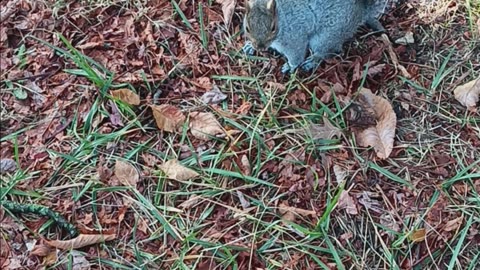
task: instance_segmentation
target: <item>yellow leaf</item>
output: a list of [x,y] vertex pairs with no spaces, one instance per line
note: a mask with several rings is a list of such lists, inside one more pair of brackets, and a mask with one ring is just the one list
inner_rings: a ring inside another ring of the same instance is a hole
[[150,106],[153,112],[153,115],[156,121],[157,127],[162,130],[169,132],[174,132],[178,130],[182,126],[185,121],[185,117],[179,109],[171,105],[165,104],[161,105],[154,105]]
[[87,246],[108,241],[114,240],[117,236],[114,234],[104,235],[98,234],[94,234],[88,235],[84,234],[80,234],[80,235],[74,238],[69,240],[63,241],[58,240],[46,241],[47,244],[53,247],[64,250],[77,249]]
[[170,160],[161,165],[160,168],[166,175],[168,178],[176,180],[183,181],[193,178],[197,177],[199,174],[196,172],[190,169],[185,167],[178,162],[178,161],[174,159],[175,160]]
[[139,180],[139,174],[137,170],[134,166],[127,162],[121,160],[117,160],[115,166],[114,171],[115,175],[122,184],[126,186],[130,186],[135,187]]
[[396,126],[396,115],[392,108],[391,104],[384,98],[374,95],[369,89],[363,88],[360,92],[360,101],[364,107],[371,108],[373,111],[377,122],[375,126],[365,129],[358,135],[359,145],[364,147],[371,146],[374,148],[379,158],[384,159],[388,158],[392,151],[394,142]]
[[140,103],[140,99],[138,95],[129,89],[125,88],[121,89],[115,90],[111,90],[110,92],[113,97],[118,99],[128,104],[133,105],[139,105]]
[[424,241],[426,236],[426,231],[423,227],[422,229],[415,230],[409,235],[409,239],[413,242],[416,243]]
[[190,127],[192,135],[197,138],[204,140],[208,140],[209,136],[213,136],[221,134],[225,134],[225,133],[222,127],[216,119],[214,115],[210,113],[195,112],[190,114]]
[[455,98],[463,105],[467,107],[470,110],[474,110],[478,101],[479,101],[480,95],[480,77],[479,79],[473,80],[463,85],[457,87],[454,91]]

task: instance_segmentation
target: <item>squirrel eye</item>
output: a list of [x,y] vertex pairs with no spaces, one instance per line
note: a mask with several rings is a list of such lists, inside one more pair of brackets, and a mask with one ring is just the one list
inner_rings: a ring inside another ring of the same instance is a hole
[[276,24],[274,21],[271,26],[271,31],[274,32],[276,31]]

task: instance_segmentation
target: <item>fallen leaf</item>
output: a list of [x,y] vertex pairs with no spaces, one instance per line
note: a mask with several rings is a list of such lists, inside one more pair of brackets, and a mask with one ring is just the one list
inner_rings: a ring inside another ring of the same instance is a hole
[[331,124],[327,117],[323,117],[323,124],[311,124],[308,128],[309,134],[311,135],[312,139],[331,139],[335,136],[339,137],[342,133],[340,129]]
[[367,74],[369,76],[373,76],[381,72],[385,69],[386,65],[387,64],[380,64],[373,66],[368,69]]
[[287,202],[283,202],[279,204],[279,213],[282,214],[282,219],[293,222],[295,219],[295,214],[297,214],[301,216],[307,216],[309,215],[313,217],[316,217],[316,212],[311,210],[307,210],[299,208],[289,206]]
[[353,215],[357,215],[358,213],[358,211],[354,199],[353,201],[353,197],[349,195],[348,191],[344,190],[343,190],[338,201],[338,205],[337,205],[339,209],[345,209],[345,211],[349,214]]
[[47,244],[53,247],[63,250],[78,249],[87,246],[108,241],[114,240],[117,236],[114,234],[103,235],[99,234],[81,234],[76,237],[72,239],[64,241],[60,240],[56,240],[46,241]]
[[181,203],[178,207],[184,209],[188,209],[192,207],[199,202],[202,198],[201,196],[197,195],[193,195],[185,201]]
[[139,180],[139,174],[137,170],[134,166],[127,162],[121,160],[117,160],[115,166],[114,171],[115,175],[118,179],[123,185],[128,186],[135,187]]
[[227,98],[227,96],[221,92],[217,86],[214,86],[212,90],[207,92],[203,94],[201,98],[200,98],[203,103],[208,104],[217,104],[221,102]]
[[197,138],[204,140],[209,140],[210,136],[214,136],[220,134],[225,134],[223,129],[212,113],[195,112],[190,114],[189,119],[190,117],[190,127],[192,135]]
[[479,78],[457,87],[454,91],[454,95],[457,100],[463,105],[467,107],[470,110],[474,110],[478,101],[479,101],[480,95],[480,78]]
[[78,251],[72,250],[70,253],[70,254],[73,258],[72,266],[72,270],[77,270],[92,269],[91,264],[86,258],[84,254]]
[[443,229],[448,232],[451,231],[457,230],[460,226],[462,224],[463,218],[464,217],[458,217],[458,218],[451,220],[448,221],[445,225]]
[[183,181],[193,178],[197,177],[199,174],[196,172],[190,169],[185,167],[179,163],[176,159],[174,159],[166,162],[160,166],[160,169],[165,173],[168,178],[176,180]]
[[113,97],[122,101],[130,105],[135,105],[135,106],[140,104],[140,99],[138,95],[129,89],[125,88],[121,88],[123,89],[113,90],[110,91],[110,92]]
[[406,32],[404,36],[396,40],[395,41],[396,44],[406,45],[415,43],[413,32],[409,31],[407,32]]
[[349,174],[347,170],[343,167],[337,164],[333,166],[333,169],[336,181],[337,181],[338,185],[341,185],[344,181],[348,175]]
[[224,19],[224,23],[228,26],[233,16],[236,3],[236,0],[215,0],[219,3],[222,4],[222,10]]
[[48,255],[51,251],[51,249],[49,246],[41,244],[40,244],[38,245],[37,245],[31,250],[30,255],[35,256],[44,257]]
[[179,109],[171,105],[164,104],[162,105],[154,105],[150,106],[152,110],[158,128],[165,131],[169,132],[173,132],[178,131],[185,121],[185,117]]
[[364,106],[373,108],[374,113],[377,121],[376,126],[367,128],[360,133],[357,137],[359,141],[359,145],[364,147],[371,146],[374,148],[379,158],[384,159],[388,158],[392,151],[394,142],[396,125],[396,115],[392,108],[391,104],[384,98],[372,94],[369,89],[363,88],[360,92],[360,101]]
[[408,236],[411,241],[415,243],[421,242],[425,240],[426,235],[426,231],[425,228],[420,228],[422,229],[415,230]]

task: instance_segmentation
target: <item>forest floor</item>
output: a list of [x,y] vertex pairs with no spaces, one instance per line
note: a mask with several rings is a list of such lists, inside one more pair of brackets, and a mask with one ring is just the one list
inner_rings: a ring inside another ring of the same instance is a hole
[[[0,26],[1,110],[0,155],[1,161],[0,200],[24,204],[43,205],[60,214],[80,231],[81,236],[93,235],[91,242],[69,236],[48,218],[33,214],[19,214],[2,207],[0,211],[0,268],[5,269],[424,269],[475,269],[480,263],[480,116],[475,99],[467,108],[455,98],[454,89],[480,78],[480,2],[473,0],[405,1],[381,18],[392,44],[362,27],[355,39],[344,44],[344,53],[325,61],[313,74],[299,72],[286,77],[279,72],[285,60],[266,52],[248,58],[241,51],[245,39],[241,30],[244,1],[197,1],[175,0],[129,1],[107,0],[94,1],[2,0]],[[380,133],[374,142],[364,143],[365,129]]]

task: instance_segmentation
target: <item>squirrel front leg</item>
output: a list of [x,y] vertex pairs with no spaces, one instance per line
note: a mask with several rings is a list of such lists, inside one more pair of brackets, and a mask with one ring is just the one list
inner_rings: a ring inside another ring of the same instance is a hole
[[246,41],[243,47],[242,48],[243,52],[247,55],[251,56],[255,53],[255,49],[251,41]]
[[322,60],[328,57],[333,56],[336,54],[341,53],[342,49],[342,44],[339,40],[335,35],[325,35],[325,33],[321,33],[323,34],[318,34],[312,37],[309,42],[309,47],[312,53],[305,61],[301,66],[302,69],[306,71],[311,71],[316,69]]
[[[298,43],[292,42],[286,45],[281,44],[274,42],[271,47],[282,54],[287,58],[287,62],[283,65],[281,70],[283,74],[292,73],[301,65],[305,58],[305,55],[308,44],[305,42]],[[297,40],[302,40],[301,38]]]

